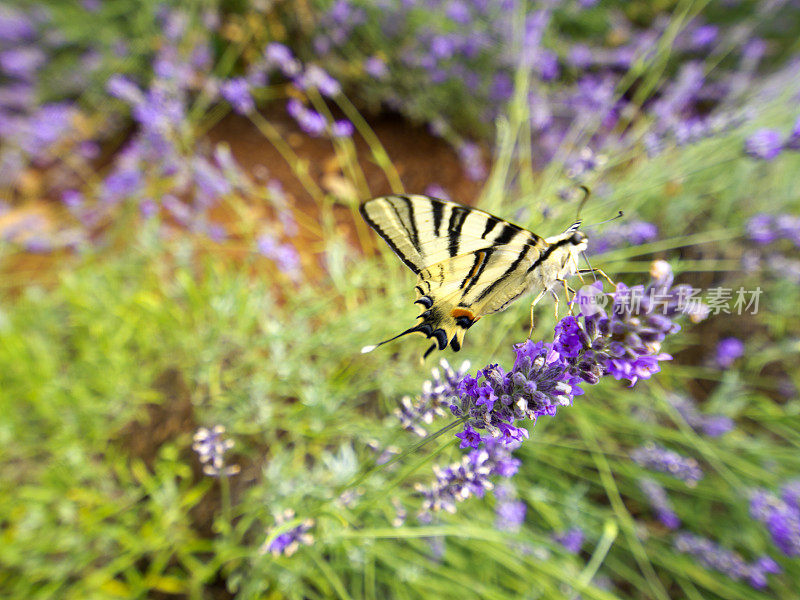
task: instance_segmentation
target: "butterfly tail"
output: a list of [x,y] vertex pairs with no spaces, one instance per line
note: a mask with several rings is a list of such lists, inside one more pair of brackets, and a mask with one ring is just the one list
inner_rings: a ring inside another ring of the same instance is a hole
[[422,296],[422,301],[418,300],[416,303],[422,304],[423,311],[418,317],[423,321],[393,337],[374,345],[365,346],[361,349],[361,353],[368,353],[382,345],[412,333],[421,333],[427,338],[436,340],[423,355],[423,359],[432,353],[435,349],[444,350],[449,344],[454,351],[460,351],[466,331],[477,319],[464,310],[450,308],[446,303],[434,305],[428,296]]

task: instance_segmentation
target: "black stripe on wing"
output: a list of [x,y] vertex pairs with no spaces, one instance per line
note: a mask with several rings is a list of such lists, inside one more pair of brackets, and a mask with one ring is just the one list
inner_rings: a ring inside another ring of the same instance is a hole
[[526,257],[529,250],[530,250],[531,246],[525,245],[520,253],[501,276],[496,279],[481,292],[476,301],[480,301],[490,294],[495,288],[503,282],[513,273]]
[[412,270],[415,274],[419,274],[420,269],[411,259],[401,252],[388,233],[383,230],[368,214],[366,208],[366,203],[364,203],[360,206],[359,211],[366,223],[376,231],[385,241],[406,266]]

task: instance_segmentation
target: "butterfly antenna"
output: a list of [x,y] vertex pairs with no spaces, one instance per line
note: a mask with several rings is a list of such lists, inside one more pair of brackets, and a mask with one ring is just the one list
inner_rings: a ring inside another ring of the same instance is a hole
[[582,185],[578,187],[583,191],[584,195],[579,204],[576,216],[576,221],[580,221],[580,214],[583,207],[591,194],[591,190],[587,186]]
[[581,253],[589,269],[593,276],[595,282],[597,282],[597,279],[595,271],[591,266],[590,262],[589,261],[585,251]]
[[593,227],[601,225],[606,223],[611,222],[617,219],[624,217],[624,213],[621,209],[615,217],[614,217],[601,222],[585,226],[586,227]]

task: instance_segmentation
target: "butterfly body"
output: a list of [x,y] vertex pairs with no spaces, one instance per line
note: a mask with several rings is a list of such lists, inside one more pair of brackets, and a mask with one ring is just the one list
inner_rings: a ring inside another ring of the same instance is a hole
[[[564,233],[545,239],[525,229],[482,211],[451,202],[420,195],[397,195],[377,198],[363,203],[360,208],[363,218],[388,244],[404,263],[417,275],[415,303],[420,306],[420,323],[390,339],[413,333],[420,333],[436,341],[426,355],[437,346],[441,351],[449,344],[456,352],[461,348],[466,331],[482,316],[504,310],[516,299],[529,292],[538,293],[536,300],[578,270],[577,256],[587,247],[587,237],[578,230],[580,222],[575,223]],[[368,352],[378,346],[366,346],[361,352]]]

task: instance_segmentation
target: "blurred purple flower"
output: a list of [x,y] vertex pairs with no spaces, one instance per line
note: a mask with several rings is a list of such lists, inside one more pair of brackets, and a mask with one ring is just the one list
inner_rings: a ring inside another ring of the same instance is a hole
[[746,228],[749,238],[759,244],[768,244],[774,242],[778,237],[773,225],[773,219],[772,215],[766,214],[759,214],[752,217],[747,223]]
[[106,89],[109,94],[114,97],[123,100],[132,106],[144,101],[144,95],[139,87],[127,77],[119,74],[114,74],[106,81]]
[[103,202],[110,203],[115,203],[133,195],[139,191],[143,184],[141,171],[138,168],[118,167],[111,172],[104,180],[100,197]]
[[281,272],[289,276],[293,279],[297,279],[300,274],[300,257],[293,245],[286,243],[279,243],[274,236],[264,232],[256,241],[257,249],[259,253],[273,261]]
[[460,0],[452,0],[446,5],[445,12],[446,16],[451,20],[461,25],[467,25],[472,21],[472,16],[468,4]]
[[776,130],[765,128],[758,130],[745,140],[744,150],[746,154],[754,158],[769,161],[775,158],[780,154],[782,147],[781,134]]
[[499,72],[494,75],[492,81],[489,91],[489,96],[492,101],[505,101],[510,98],[514,90],[513,82],[508,74],[503,72]]
[[794,151],[800,150],[800,117],[798,117],[795,123],[789,136],[784,144],[785,149],[796,150]]
[[686,457],[655,444],[651,443],[633,450],[630,455],[634,462],[648,469],[668,474],[683,481],[690,487],[694,487],[704,475],[696,460]]
[[535,65],[539,73],[540,77],[543,81],[551,81],[557,78],[559,74],[559,69],[558,58],[556,54],[548,50],[540,50],[535,61]]
[[718,367],[725,369],[729,368],[739,358],[744,355],[744,345],[742,341],[734,337],[728,337],[719,341],[716,348],[715,362]]
[[272,42],[267,45],[265,49],[264,56],[268,66],[278,68],[288,77],[295,77],[300,73],[301,67],[300,63],[294,57],[290,49],[284,45],[276,42]]
[[386,63],[380,58],[376,56],[368,57],[364,62],[364,70],[366,74],[377,79],[384,79],[389,73]]
[[736,581],[747,578],[754,587],[762,587],[767,584],[763,573],[770,572],[774,573],[780,570],[776,563],[766,556],[767,560],[761,559],[752,565],[748,565],[739,554],[714,543],[710,540],[687,532],[681,532],[675,538],[674,544],[677,551],[694,556],[703,566],[717,571]]
[[495,510],[496,516],[495,527],[502,531],[515,532],[519,531],[525,520],[526,512],[527,508],[525,503],[520,500],[505,499],[498,502]]
[[352,137],[354,131],[354,126],[350,121],[346,120],[337,120],[332,124],[331,129],[331,135],[336,138]]
[[796,479],[784,484],[781,488],[781,497],[786,504],[793,509],[800,512],[800,479]]
[[247,114],[251,112],[256,108],[250,92],[250,86],[245,78],[240,77],[225,81],[220,87],[220,93],[225,100],[229,103],[234,110],[240,114]]
[[31,39],[37,34],[32,20],[24,13],[9,5],[3,4],[0,8],[0,41],[10,45],[16,43]]
[[653,241],[658,238],[659,233],[656,225],[652,223],[641,221],[631,221],[633,222],[610,225],[596,237],[591,240],[591,249],[597,253],[603,253],[621,247],[629,245],[639,245]]
[[468,178],[477,181],[483,179],[486,174],[486,170],[479,147],[475,144],[467,142],[463,142],[458,148],[459,158]]
[[800,511],[796,507],[762,488],[752,491],[750,503],[750,512],[751,516],[764,524],[770,533],[773,541],[780,551],[789,557],[800,556]]
[[300,127],[307,133],[313,136],[318,136],[325,132],[327,125],[326,119],[320,114],[313,110],[306,108],[299,100],[292,98],[287,103],[286,110],[297,122]]
[[61,196],[61,200],[64,205],[71,210],[74,210],[81,207],[84,203],[85,199],[82,193],[76,190],[69,189],[62,192]]
[[765,40],[758,38],[754,38],[746,41],[742,48],[742,56],[745,61],[752,64],[754,66],[759,62],[766,52],[767,46]]
[[71,130],[74,113],[74,108],[66,103],[53,103],[43,105],[36,110],[29,118],[22,123],[22,130],[18,132],[20,147],[31,156],[37,157],[59,141]]
[[[260,550],[261,555],[268,552],[277,557],[281,555],[290,556],[296,552],[301,545],[313,545],[314,539],[310,532],[314,525],[313,519],[306,519],[297,525],[289,529],[278,534],[272,539],[273,534],[270,530],[267,535],[267,539],[262,546]],[[276,524],[274,529],[278,529],[284,524],[294,520],[295,514],[293,510],[287,510],[276,518]]]
[[17,47],[0,52],[0,67],[5,75],[22,79],[29,80],[34,78],[38,69],[43,65],[46,60],[46,55],[39,48],[31,47]]
[[655,481],[648,478],[643,478],[639,483],[640,488],[648,499],[649,503],[653,508],[662,524],[670,529],[677,529],[680,525],[680,520],[674,511],[665,489]]
[[704,25],[699,27],[698,27],[692,32],[691,41],[693,46],[698,49],[703,49],[715,42],[718,36],[719,28],[714,25]]
[[564,547],[566,551],[572,554],[578,554],[580,551],[583,544],[584,534],[582,530],[576,526],[564,532],[553,535],[553,539]]
[[197,453],[205,474],[214,477],[223,476],[227,477],[238,473],[240,469],[237,465],[226,464],[225,454],[234,446],[233,440],[224,437],[225,427],[221,425],[217,425],[210,429],[203,427],[199,428],[194,435],[192,449]]
[[717,437],[733,429],[734,425],[733,420],[726,416],[719,414],[705,415],[699,412],[696,404],[689,398],[682,396],[671,394],[668,397],[668,401],[695,432],[701,433],[710,437]]
[[230,183],[219,169],[204,158],[197,156],[192,162],[194,180],[198,192],[202,201],[207,204],[216,203],[220,198],[229,194],[233,191]]
[[588,46],[581,44],[575,44],[570,49],[568,56],[568,62],[577,69],[584,69],[590,66],[593,61],[593,56],[592,52]]
[[158,213],[158,206],[154,200],[150,198],[144,198],[139,204],[139,208],[141,216],[146,219],[150,219]]
[[427,186],[424,191],[424,194],[443,200],[450,201],[451,197],[443,187],[439,185],[434,183]]
[[424,382],[422,386],[422,392],[418,399],[413,402],[409,396],[402,397],[401,406],[393,411],[404,429],[414,433],[420,437],[427,435],[427,431],[422,425],[432,423],[436,416],[442,417],[450,413],[448,408],[454,398],[458,393],[457,386],[470,367],[469,361],[464,361],[458,370],[454,370],[446,359],[440,359],[439,368],[432,369],[432,379]]
[[434,471],[437,480],[430,486],[417,485],[417,491],[423,498],[423,506],[419,518],[424,521],[430,521],[432,513],[442,510],[453,513],[456,509],[456,504],[472,496],[483,497],[486,491],[493,489],[490,478],[493,474],[508,478],[516,473],[520,461],[511,457],[511,452],[519,446],[515,443],[508,444],[495,440],[489,440],[483,448],[471,450],[461,461],[443,468],[435,466]]
[[329,97],[335,96],[341,92],[341,87],[339,83],[324,70],[320,67],[316,65],[308,65],[302,75],[295,79],[295,83],[299,88],[304,90],[314,86],[322,95]]

